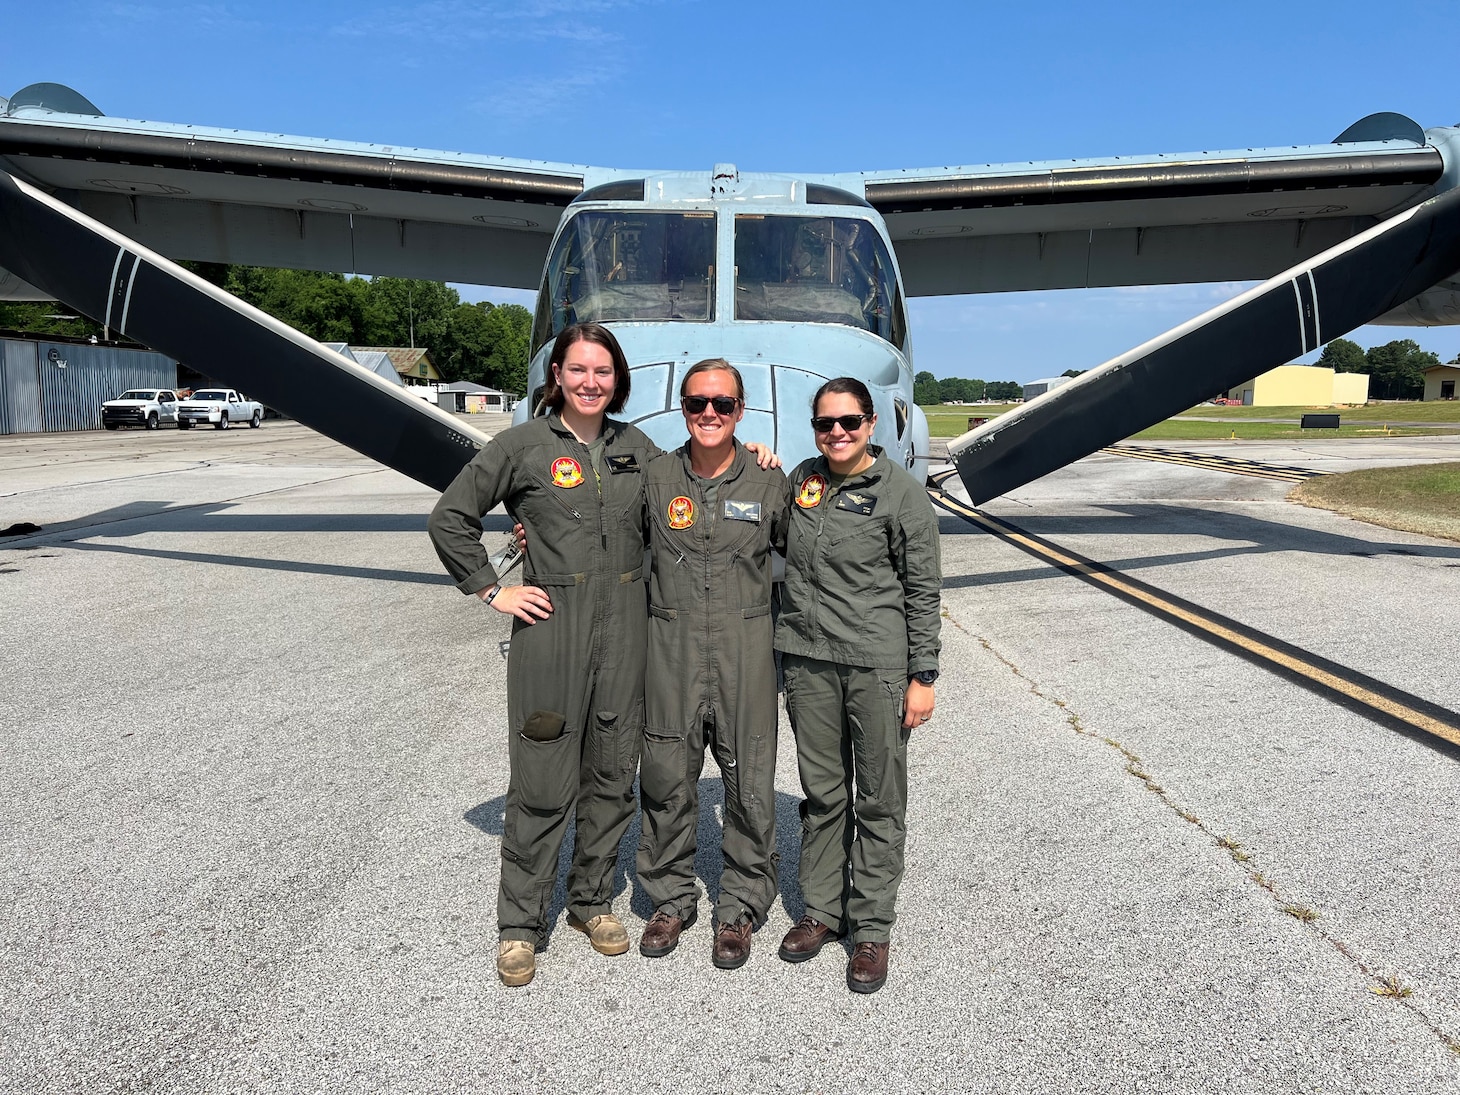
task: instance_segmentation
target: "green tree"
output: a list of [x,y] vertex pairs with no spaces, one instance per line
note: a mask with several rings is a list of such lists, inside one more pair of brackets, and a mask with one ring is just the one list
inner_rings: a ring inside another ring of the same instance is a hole
[[1381,399],[1420,399],[1424,390],[1424,369],[1440,364],[1438,356],[1431,352],[1423,351],[1413,339],[1393,341],[1370,349],[1366,355],[1371,376],[1370,397]]
[[941,403],[940,389],[937,380],[931,372],[921,371],[914,376],[914,402],[921,406],[934,406]]
[[456,347],[451,358],[452,378],[473,382],[522,395],[526,393],[526,378],[532,313],[520,305],[495,305],[489,302],[458,305],[451,316]]
[[453,315],[461,302],[458,292],[443,283],[413,279],[379,277],[369,280],[366,337],[362,344],[405,347],[409,346],[429,348],[438,363],[459,357],[452,327]]
[[489,386],[520,395],[527,394],[527,375],[532,317],[532,313],[522,305],[504,304],[491,309],[487,314],[485,326],[492,337],[492,347],[486,358],[486,371]]
[[[0,328],[28,335],[53,336],[82,339],[92,336],[99,338],[104,334],[102,325],[93,321],[58,302],[14,301],[0,301]],[[111,338],[117,337],[113,330]]]
[[988,383],[986,387],[986,398],[1003,401],[1021,400],[1023,396],[1023,387],[1020,383],[1012,381],[997,381]]
[[360,343],[366,290],[356,279],[346,279],[343,275],[322,272],[235,266],[230,268],[224,282],[226,290],[311,337],[324,342]]
[[1319,366],[1331,368],[1340,373],[1366,373],[1370,371],[1370,365],[1363,348],[1354,342],[1343,338],[1338,338],[1327,344],[1317,362]]
[[960,378],[943,378],[938,381],[940,396],[940,401],[945,403],[964,400],[965,381]]
[[1067,369],[1060,376],[1075,378],[1081,375],[1088,370]]

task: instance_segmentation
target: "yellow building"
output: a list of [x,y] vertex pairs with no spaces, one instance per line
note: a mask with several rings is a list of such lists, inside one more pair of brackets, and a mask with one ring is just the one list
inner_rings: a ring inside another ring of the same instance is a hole
[[1321,407],[1367,404],[1370,376],[1362,373],[1336,373],[1333,369],[1315,366],[1282,365],[1226,393],[1228,398],[1252,406],[1290,406]]
[[1460,377],[1460,368],[1453,364],[1432,366],[1424,370],[1425,378],[1424,401],[1451,400],[1456,398],[1456,382]]

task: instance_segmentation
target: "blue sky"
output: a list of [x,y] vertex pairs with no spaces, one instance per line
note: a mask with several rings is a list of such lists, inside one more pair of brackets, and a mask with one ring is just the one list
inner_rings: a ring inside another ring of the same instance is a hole
[[[1447,54],[1454,3],[1070,3],[845,3],[838,5],[658,0],[539,0],[491,3],[102,3],[7,4],[0,44],[0,96],[41,80],[69,84],[111,115],[609,166],[686,169],[730,161],[747,170],[815,172],[1322,143],[1368,112],[1398,110],[1427,127],[1460,123],[1460,93]],[[916,367],[936,374],[1024,380],[1097,364],[1233,295],[1245,286],[1230,284],[916,299],[911,306]],[[1410,336],[1448,361],[1460,353],[1460,328],[1369,328],[1349,336],[1365,346]],[[530,303],[525,294],[475,289],[467,296]]]

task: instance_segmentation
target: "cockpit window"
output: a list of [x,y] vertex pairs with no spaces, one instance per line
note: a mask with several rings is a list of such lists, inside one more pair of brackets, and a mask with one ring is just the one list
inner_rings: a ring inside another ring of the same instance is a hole
[[735,219],[736,319],[836,323],[868,330],[901,349],[905,344],[906,323],[895,274],[887,248],[870,223],[852,218],[739,214]]
[[577,214],[554,244],[540,296],[533,341],[533,352],[567,326],[579,322],[606,322],[636,320],[707,322],[713,320],[715,243],[715,215],[710,212],[661,213],[590,210]]

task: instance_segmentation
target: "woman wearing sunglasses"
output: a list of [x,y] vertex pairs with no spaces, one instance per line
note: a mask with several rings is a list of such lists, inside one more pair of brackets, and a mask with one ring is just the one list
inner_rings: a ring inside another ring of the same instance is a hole
[[696,837],[699,821],[698,785],[707,744],[717,763],[724,789],[722,852],[724,865],[714,909],[712,964],[723,969],[740,968],[750,956],[753,929],[763,922],[778,892],[775,852],[776,675],[772,647],[772,551],[784,549],[788,515],[787,479],[779,469],[761,469],[734,436],[744,412],[744,386],[739,372],[724,359],[698,361],[681,382],[681,406],[689,436],[684,446],[651,462],[645,484],[652,550],[646,719],[640,782],[643,816],[636,874],[656,909],[641,938],[640,953],[650,958],[668,955],[697,917]]
[[909,733],[932,718],[938,669],[941,583],[937,523],[925,491],[870,441],[877,420],[868,388],[858,380],[842,377],[823,384],[813,400],[812,425],[820,457],[803,462],[790,475],[792,499],[785,586],[774,646],[782,652],[787,709],[795,737],[803,793],[800,880],[806,913],[783,939],[779,956],[792,963],[814,958],[826,942],[850,934],[855,945],[846,971],[849,988],[860,993],[876,992],[885,982],[896,898],[903,871]]

